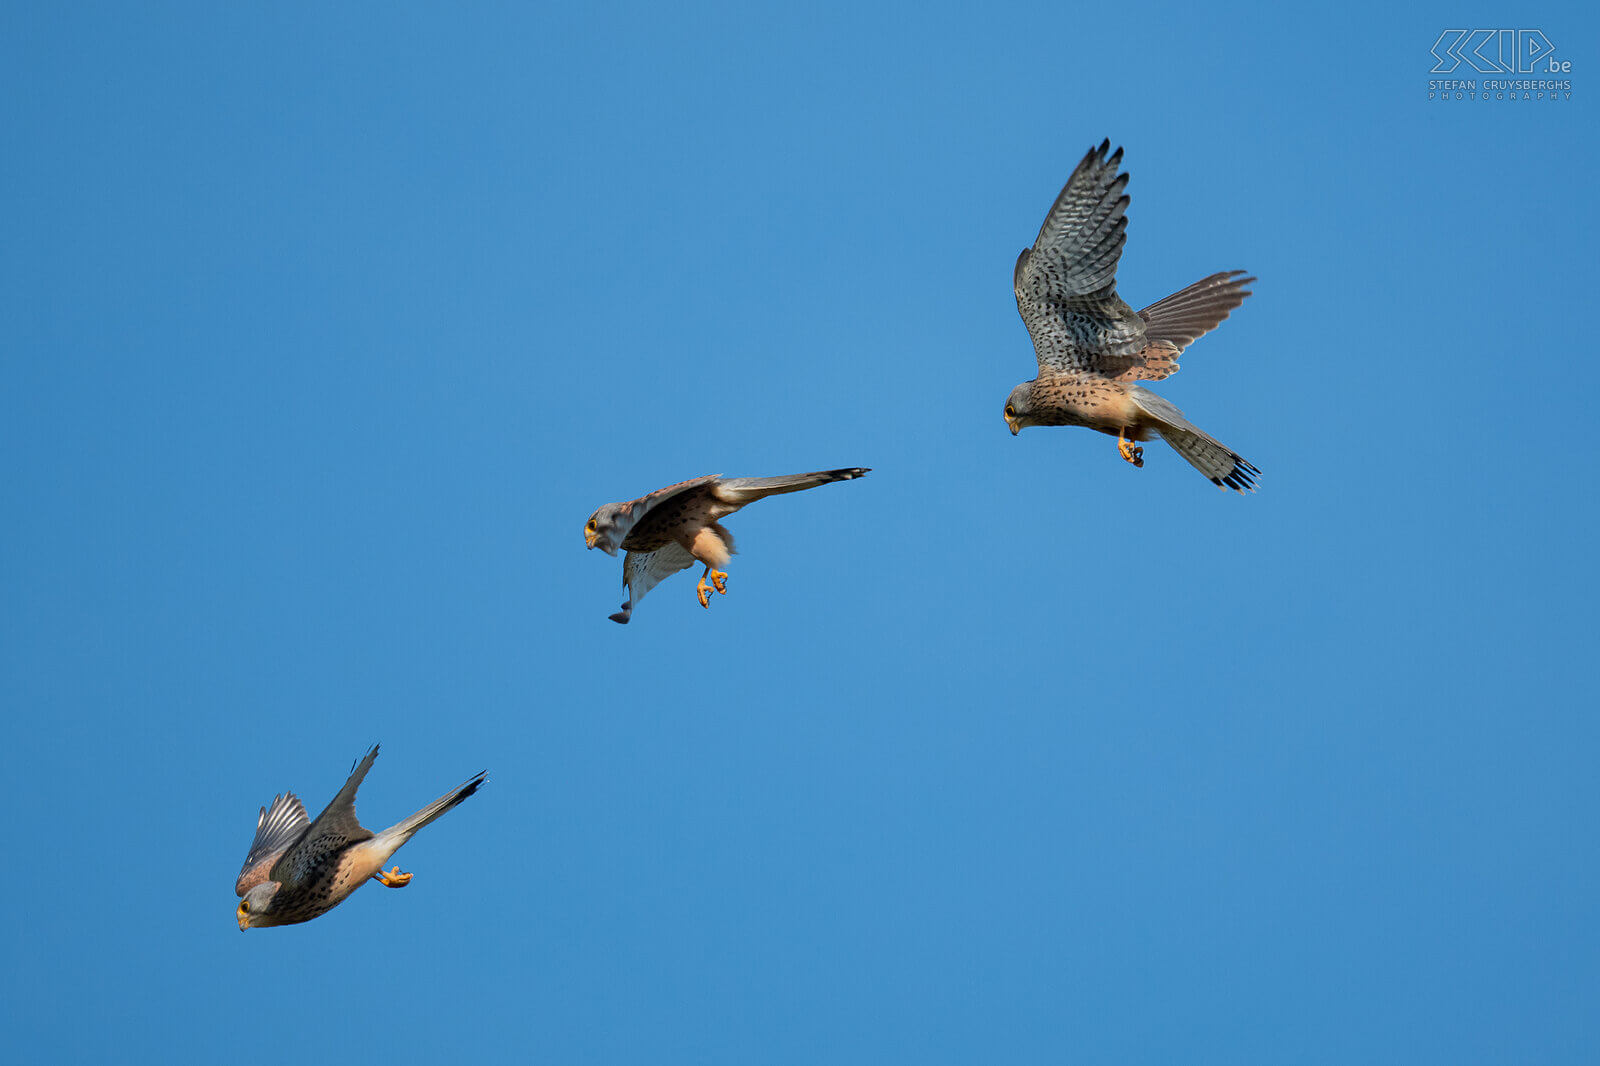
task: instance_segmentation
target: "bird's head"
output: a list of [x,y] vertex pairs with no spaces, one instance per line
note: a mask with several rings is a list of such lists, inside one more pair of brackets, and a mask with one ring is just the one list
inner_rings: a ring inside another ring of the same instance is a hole
[[1032,413],[1032,382],[1025,382],[1016,386],[1009,395],[1003,413],[1012,435],[1016,435],[1023,428],[1035,424],[1030,417]]
[[611,503],[600,508],[590,516],[585,526],[584,533],[587,548],[592,550],[597,547],[614,557],[624,538],[619,523],[624,504],[618,503]]
[[253,887],[240,902],[236,910],[236,918],[241,931],[254,927],[262,927],[279,924],[272,912],[272,901],[280,886],[278,882],[268,881]]

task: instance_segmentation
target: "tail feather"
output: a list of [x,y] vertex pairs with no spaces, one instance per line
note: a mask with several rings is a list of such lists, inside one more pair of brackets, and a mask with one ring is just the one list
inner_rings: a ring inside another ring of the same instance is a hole
[[1190,423],[1176,406],[1163,398],[1140,387],[1129,388],[1129,395],[1140,409],[1152,419],[1152,426],[1175,451],[1216,485],[1242,493],[1255,491],[1259,470],[1236,453]]
[[401,843],[472,795],[485,783],[487,771],[482,771],[458,788],[434,801],[406,819],[384,831],[380,836],[384,838],[399,838]]
[[767,496],[805,490],[829,483],[860,478],[869,472],[871,468],[842,468],[830,470],[763,478],[736,478],[724,479],[716,483],[715,490],[717,496],[727,502],[742,505]]
[[1159,426],[1158,431],[1174,450],[1216,485],[1242,493],[1255,491],[1259,470],[1230,449],[1206,434],[1190,426],[1184,428]]

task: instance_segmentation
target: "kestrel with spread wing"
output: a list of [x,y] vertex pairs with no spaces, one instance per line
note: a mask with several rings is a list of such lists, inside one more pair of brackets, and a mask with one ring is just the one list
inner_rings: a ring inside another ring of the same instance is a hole
[[709,607],[710,593],[726,594],[727,563],[736,550],[731,533],[719,524],[720,520],[763,497],[809,489],[829,483],[859,478],[869,472],[869,468],[850,468],[765,478],[726,478],[719,475],[707,475],[671,485],[629,502],[606,504],[589,517],[584,530],[586,545],[614,556],[619,548],[625,550],[624,581],[630,597],[610,619],[626,625],[635,605],[662,579],[701,562],[706,567],[695,590],[701,607]]
[[1220,324],[1251,293],[1244,287],[1257,279],[1235,270],[1214,274],[1136,313],[1116,292],[1115,274],[1125,241],[1128,174],[1118,174],[1123,149],[1108,154],[1109,140],[1089,151],[1071,175],[1048,214],[1033,246],[1020,254],[1014,270],[1014,291],[1020,314],[1032,338],[1038,362],[1038,377],[1017,386],[1009,396],[1003,414],[1013,436],[1028,426],[1085,426],[1117,437],[1121,456],[1137,467],[1143,466],[1143,449],[1136,445],[1157,434],[1214,484],[1241,492],[1254,491],[1257,468],[1189,422],[1173,404],[1132,382],[1165,379],[1178,369],[1177,357],[1191,343]]
[[292,792],[276,796],[270,807],[261,809],[257,830],[235,886],[242,899],[235,912],[240,930],[305,922],[330,911],[370,878],[391,888],[409,885],[413,874],[383,870],[384,863],[418,831],[477,791],[486,779],[484,772],[395,825],[377,834],[359,825],[354,808],[355,793],[378,755],[376,744],[356,766],[341,790],[315,820],[308,819],[305,807]]

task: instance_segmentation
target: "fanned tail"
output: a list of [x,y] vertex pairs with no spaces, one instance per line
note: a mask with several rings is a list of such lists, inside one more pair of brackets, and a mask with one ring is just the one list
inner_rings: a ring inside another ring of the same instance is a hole
[[1215,439],[1191,426],[1184,428],[1160,426],[1158,431],[1174,450],[1216,485],[1242,493],[1256,491],[1255,479],[1259,474],[1257,468]]

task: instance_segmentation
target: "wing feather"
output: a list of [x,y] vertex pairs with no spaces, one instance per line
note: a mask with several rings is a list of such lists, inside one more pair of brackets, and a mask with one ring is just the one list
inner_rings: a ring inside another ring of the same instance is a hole
[[1087,153],[1067,181],[1045,219],[1034,245],[1019,256],[1014,273],[1014,289],[1019,311],[1032,337],[1041,371],[1062,370],[1117,374],[1126,368],[1126,361],[1144,346],[1145,323],[1115,292],[1115,274],[1126,239],[1129,175],[1118,172],[1123,150],[1111,152],[1108,140]]
[[683,494],[706,486],[716,481],[721,475],[705,475],[667,486],[621,505],[613,522],[603,533],[613,550],[621,548],[629,533],[653,510],[665,503]]
[[302,836],[311,823],[303,804],[293,792],[276,795],[270,806],[262,808],[258,817],[258,826],[236,883],[236,893],[242,898],[254,886],[268,879],[268,873],[279,857]]
[[624,566],[624,582],[635,604],[665,578],[693,566],[695,562],[694,556],[677,542],[672,542],[661,549],[651,552],[628,552]]
[[353,769],[345,784],[328,805],[306,828],[304,833],[290,846],[272,866],[268,875],[269,879],[285,883],[299,883],[309,880],[313,871],[329,856],[338,852],[350,843],[371,839],[375,834],[360,825],[354,810],[356,792],[375,761],[379,748],[375,744]]
[[623,583],[629,592],[629,598],[620,611],[610,616],[612,620],[625,624],[629,621],[633,607],[652,589],[664,579],[695,564],[694,556],[686,549],[674,541],[655,551],[630,551],[625,555]]
[[1240,269],[1213,274],[1139,311],[1139,316],[1146,321],[1145,333],[1148,340],[1168,343],[1181,350],[1217,326],[1252,293],[1246,286],[1258,280]]
[[1059,293],[1086,297],[1100,292],[1111,283],[1125,241],[1128,174],[1118,172],[1124,151],[1109,152],[1109,139],[1088,152],[1075,169],[1046,216],[1032,249],[1035,259],[1050,269]]

